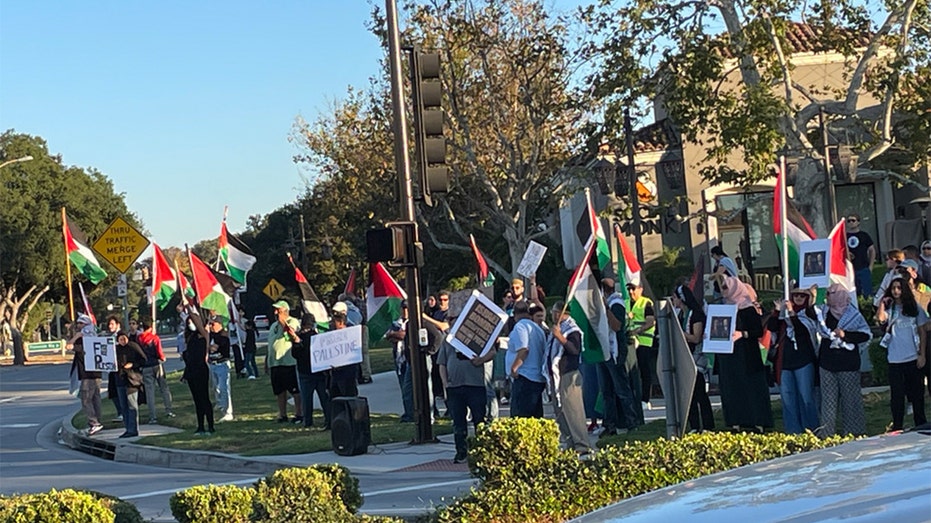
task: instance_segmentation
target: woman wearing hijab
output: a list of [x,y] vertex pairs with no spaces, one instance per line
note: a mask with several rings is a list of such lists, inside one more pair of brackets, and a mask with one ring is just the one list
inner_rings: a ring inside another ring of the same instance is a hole
[[702,352],[702,346],[704,327],[707,318],[700,304],[689,287],[680,284],[675,290],[673,297],[673,304],[679,311],[679,319],[688,345],[691,352],[697,368],[696,379],[689,412],[689,424],[691,430],[697,432],[714,430],[714,416],[710,400],[707,393],[705,374],[708,369],[708,359]]
[[[214,433],[214,413],[209,393],[209,387],[210,371],[207,363],[208,345],[208,335],[203,327],[199,328],[192,319],[188,317],[186,335],[186,349],[182,356],[185,366],[182,379],[188,384],[195,407],[198,426],[194,436],[206,436]],[[207,427],[205,431],[205,420]]]
[[718,354],[715,359],[718,366],[722,405],[725,425],[737,429],[750,428],[762,433],[764,428],[773,428],[773,420],[768,388],[766,369],[760,353],[759,340],[763,333],[763,327],[761,314],[757,307],[755,290],[735,277],[718,278],[725,303],[737,305],[736,325],[732,337],[734,350],[729,354]]
[[925,425],[927,421],[924,411],[924,400],[921,369],[925,366],[925,351],[927,332],[928,314],[917,303],[910,287],[903,278],[893,278],[876,314],[876,318],[883,326],[884,335],[880,344],[887,349],[888,375],[890,390],[890,406],[893,419],[891,431],[902,430],[905,411],[905,400],[907,396],[913,408],[913,418],[915,426]]
[[857,307],[851,305],[851,295],[842,285],[834,283],[826,290],[826,303],[819,313],[819,328],[822,335],[819,352],[820,377],[822,400],[821,412],[822,416],[821,437],[834,436],[838,413],[843,421],[843,434],[862,435],[866,433],[866,423],[860,383],[860,355],[858,347],[872,338],[869,326]]
[[782,407],[785,432],[789,434],[800,434],[806,430],[815,431],[819,425],[819,419],[815,393],[815,374],[817,366],[816,348],[818,347],[818,316],[812,304],[812,292],[806,289],[796,288],[790,292],[789,302],[777,301],[776,308],[767,323],[768,330],[778,333],[777,355],[776,366]]

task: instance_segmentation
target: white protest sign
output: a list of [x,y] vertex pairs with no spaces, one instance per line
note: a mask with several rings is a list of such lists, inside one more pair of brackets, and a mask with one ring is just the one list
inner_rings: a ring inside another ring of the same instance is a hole
[[548,247],[546,247],[534,241],[530,241],[522,260],[518,266],[517,273],[523,276],[528,277],[532,276],[540,265]]
[[315,372],[362,362],[362,326],[359,325],[321,333],[311,337],[311,369]]
[[709,353],[732,354],[734,349],[733,335],[736,324],[737,305],[731,304],[713,304],[708,306],[707,317],[702,348],[702,352]]
[[472,294],[447,336],[446,341],[452,345],[456,350],[471,359],[479,354],[484,355],[493,347],[498,335],[507,321],[507,314],[482,293],[476,290]]
[[89,372],[99,371],[102,372],[113,372],[117,371],[116,357],[116,343],[114,337],[83,336],[85,370]]
[[830,261],[831,239],[816,239],[799,243],[799,287],[807,289],[814,285],[824,288],[830,286]]

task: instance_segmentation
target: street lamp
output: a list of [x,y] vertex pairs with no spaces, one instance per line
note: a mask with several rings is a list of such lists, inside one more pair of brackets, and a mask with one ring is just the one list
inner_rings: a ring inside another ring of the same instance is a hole
[[6,166],[11,164],[29,161],[35,159],[30,155],[28,155],[23,157],[6,161],[1,164],[0,163],[0,168],[2,168]]

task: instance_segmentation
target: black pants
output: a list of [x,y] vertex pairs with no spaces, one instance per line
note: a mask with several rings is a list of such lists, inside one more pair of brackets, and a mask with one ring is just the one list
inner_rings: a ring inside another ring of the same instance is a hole
[[652,379],[656,369],[656,363],[658,355],[658,350],[654,347],[639,346],[636,350],[639,369],[640,373],[642,390],[641,397],[641,402],[649,402],[652,396]]
[[235,373],[237,377],[245,377],[245,364],[242,350],[238,344],[231,345],[231,352],[234,358],[235,369]]
[[690,429],[697,431],[706,431],[714,429],[714,416],[710,400],[706,390],[706,384],[704,374],[699,370],[697,374],[688,418]]
[[917,366],[915,361],[901,363],[889,363],[888,370],[888,377],[890,388],[890,405],[893,421],[892,430],[902,430],[905,412],[905,400],[907,397],[913,408],[913,419],[915,426],[927,424],[927,419],[924,412],[924,394],[922,379],[923,372]]
[[344,397],[358,397],[358,383],[354,376],[349,377],[341,378],[332,378],[329,387],[329,398]]
[[196,430],[202,432],[206,429],[204,424],[206,420],[208,430],[214,431],[214,414],[209,392],[209,375],[205,373],[202,375],[196,375],[188,378],[187,381],[195,407],[198,426]]

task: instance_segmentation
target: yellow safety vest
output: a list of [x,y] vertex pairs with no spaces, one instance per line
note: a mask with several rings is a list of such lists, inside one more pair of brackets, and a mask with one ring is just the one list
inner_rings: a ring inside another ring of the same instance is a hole
[[[632,330],[640,328],[645,322],[645,310],[648,305],[652,305],[652,300],[642,295],[633,305],[628,307],[630,322],[629,328]],[[653,337],[655,330],[655,324],[649,329],[642,334],[636,337],[640,346],[653,347]]]

